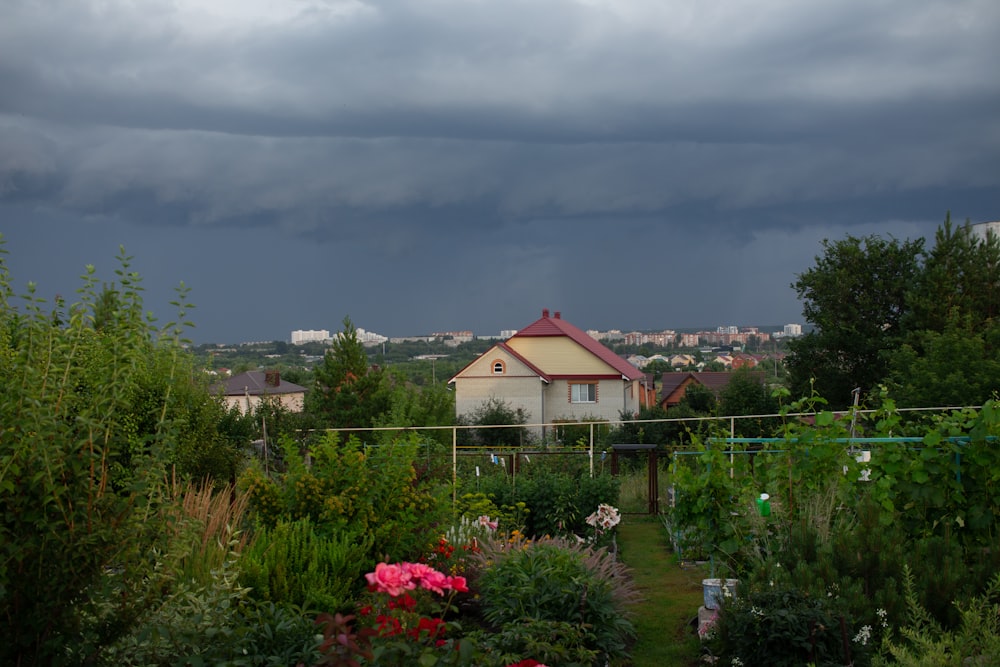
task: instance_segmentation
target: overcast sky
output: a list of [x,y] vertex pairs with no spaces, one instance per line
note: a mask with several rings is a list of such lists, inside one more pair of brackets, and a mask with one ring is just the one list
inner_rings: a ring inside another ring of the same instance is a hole
[[961,222],[1000,220],[1000,1],[977,0],[0,0],[0,225],[16,287],[35,281],[40,296],[73,295],[86,264],[111,281],[120,244],[144,279],[147,306],[162,322],[174,317],[166,303],[181,280],[191,288],[195,342],[289,339],[291,329],[338,329],[345,315],[365,329],[394,336],[464,328],[485,336],[526,326],[549,307],[580,328],[654,329],[803,322],[791,284],[821,250],[820,240],[875,234],[903,239],[931,235],[949,211]]

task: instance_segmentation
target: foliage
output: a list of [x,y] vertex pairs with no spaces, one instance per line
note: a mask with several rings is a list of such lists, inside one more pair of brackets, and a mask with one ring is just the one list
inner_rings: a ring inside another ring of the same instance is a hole
[[958,406],[981,403],[991,397],[998,388],[997,379],[1000,375],[1000,359],[995,352],[1000,349],[1000,328],[993,322],[975,329],[953,318],[946,321],[941,330],[923,330],[911,333],[907,342],[891,354],[888,381],[900,404],[917,407]]
[[214,573],[212,581],[202,587],[182,583],[139,620],[136,629],[119,640],[104,653],[103,665],[224,665],[234,667],[283,667],[296,664],[313,664],[319,659],[319,643],[312,623],[300,609],[269,603],[257,604],[248,598],[249,591],[237,584],[234,563],[230,561]]
[[315,611],[344,611],[349,607],[371,546],[371,539],[347,533],[319,533],[310,519],[303,518],[288,522],[279,521],[273,528],[261,528],[243,552],[240,561],[239,582],[250,589],[255,599],[300,607]]
[[[720,390],[718,398],[718,415],[723,416],[776,415],[780,408],[777,398],[764,383],[763,374],[748,367],[743,367],[732,372],[727,385]],[[734,435],[738,437],[768,437],[776,432],[780,423],[777,418],[757,417],[753,419],[738,419],[734,421]]]
[[372,565],[379,557],[413,558],[420,554],[432,539],[448,511],[443,496],[444,484],[433,478],[418,480],[414,464],[418,450],[417,438],[364,449],[354,435],[342,444],[337,433],[331,431],[312,443],[307,453],[300,452],[298,444],[286,438],[281,442],[286,470],[268,478],[258,464],[248,469],[240,483],[249,490],[253,509],[262,525],[272,527],[279,522],[310,518],[319,534],[369,535],[373,541],[368,560],[360,566]]
[[[492,664],[503,665],[558,665],[564,667],[589,667],[599,663],[601,653],[593,646],[592,633],[585,624],[557,620],[526,617],[505,623],[494,632],[476,635],[477,642]],[[520,656],[533,656],[530,660],[518,661]]]
[[708,638],[709,646],[721,665],[767,665],[777,667],[797,667],[808,664],[820,666],[868,664],[866,654],[869,650],[870,636],[849,627],[834,607],[824,597],[812,597],[797,590],[777,588],[740,595],[724,602]]
[[902,335],[901,322],[905,312],[909,290],[919,272],[919,259],[923,246],[922,240],[902,242],[873,235],[863,238],[851,236],[839,241],[823,240],[823,254],[816,257],[816,265],[798,276],[792,285],[803,304],[804,317],[815,330],[789,342],[790,354],[786,361],[789,372],[789,387],[794,396],[807,396],[813,388],[836,408],[844,408],[850,403],[852,390],[859,386],[864,393],[873,390],[886,376],[888,368],[885,354],[897,345]]
[[249,500],[248,495],[232,486],[216,489],[207,483],[199,485],[190,482],[173,488],[171,496],[174,500],[165,511],[170,518],[170,538],[171,552],[177,555],[175,562],[167,563],[161,558],[161,563],[169,566],[175,580],[206,586],[213,580],[215,571],[223,567],[232,556],[241,552],[246,543],[248,534],[243,528]]
[[390,389],[383,370],[370,365],[363,346],[357,336],[357,330],[348,316],[343,319],[344,330],[336,335],[322,362],[314,370],[314,385],[306,395],[304,408],[306,412],[316,418],[321,426],[332,428],[370,427],[390,408]]
[[1000,663],[1000,574],[995,574],[982,594],[954,603],[961,617],[960,623],[955,631],[944,630],[919,602],[913,572],[904,567],[903,577],[908,620],[900,629],[901,638],[897,641],[888,635],[883,640],[883,650],[891,662],[880,658],[875,664],[891,664],[903,667],[959,667],[967,665],[990,665]]
[[[482,492],[504,513],[522,504],[526,512],[521,515],[523,519],[523,532],[529,536],[554,536],[574,534],[582,535],[588,531],[585,512],[602,504],[617,504],[619,480],[609,474],[598,474],[593,477],[556,472],[545,468],[529,471],[525,471],[513,481],[497,476],[485,478],[481,484]],[[502,520],[501,524],[506,530],[512,527]]]
[[994,234],[982,239],[975,235],[968,224],[954,227],[949,214],[936,232],[933,249],[925,250],[922,240],[901,242],[876,236],[823,243],[824,255],[792,285],[804,303],[804,314],[815,330],[789,343],[789,385],[794,395],[805,395],[814,380],[814,386],[836,409],[848,406],[853,388],[860,387],[864,393],[875,392],[879,384],[888,384],[891,394],[904,406],[979,405],[1000,388],[996,380],[998,344],[1000,340],[1000,242]]
[[[603,549],[594,550],[567,541],[546,539],[512,545],[505,543],[492,543],[484,546],[481,556],[491,566],[483,569],[477,581],[483,616],[490,623],[499,628],[528,621],[567,623],[586,632],[583,647],[596,652],[612,664],[622,664],[627,657],[627,642],[634,636],[634,629],[627,616],[628,605],[635,597],[624,567]],[[573,638],[574,646],[579,646],[578,639]]]
[[472,425],[480,427],[471,430],[474,443],[482,447],[495,448],[508,447],[513,448],[523,446],[529,439],[528,430],[520,426],[527,423],[527,416],[523,409],[510,407],[502,398],[491,397],[469,414],[461,416],[457,423],[464,425]]
[[[180,318],[157,331],[143,314],[140,281],[122,250],[114,311],[97,331],[93,326],[97,282],[93,266],[87,268],[77,303],[68,306],[58,297],[50,313],[30,284],[21,311],[15,306],[6,265],[0,262],[0,367],[5,381],[0,394],[0,600],[0,662],[11,664],[58,664],[67,646],[86,646],[95,654],[130,628],[164,582],[149,555],[164,546],[167,518],[162,510],[168,461],[176,444],[185,441],[190,424],[173,410],[176,396],[185,396],[188,379],[180,335],[185,325],[186,291],[182,285],[176,302]],[[96,606],[103,604],[99,626],[87,627]]]
[[[448,390],[447,386],[442,384],[434,384],[418,387],[404,383],[398,378],[393,387],[389,410],[375,421],[375,425],[385,427],[452,426],[455,422],[455,412],[454,393]],[[450,447],[453,433],[448,429],[420,430],[425,438]]]

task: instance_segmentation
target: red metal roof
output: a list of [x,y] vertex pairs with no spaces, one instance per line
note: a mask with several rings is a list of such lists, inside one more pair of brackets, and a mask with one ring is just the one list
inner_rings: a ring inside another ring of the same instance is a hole
[[551,317],[548,309],[544,309],[541,318],[516,333],[512,338],[565,336],[569,338],[606,363],[629,380],[641,380],[645,377],[644,373],[580,329],[561,318],[561,313],[557,311]]

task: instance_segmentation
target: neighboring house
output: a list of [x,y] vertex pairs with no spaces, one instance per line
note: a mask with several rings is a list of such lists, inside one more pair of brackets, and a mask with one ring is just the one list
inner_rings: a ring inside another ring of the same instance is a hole
[[214,385],[210,388],[213,393],[222,395],[228,408],[236,407],[244,414],[252,411],[264,401],[272,401],[293,412],[302,412],[306,388],[290,382],[282,381],[278,371],[249,371],[234,376]]
[[694,383],[707,387],[717,395],[727,385],[734,374],[727,371],[725,372],[684,372],[664,373],[661,379],[661,384],[659,405],[665,409],[679,404],[689,386]]
[[762,362],[763,358],[762,356],[743,353],[733,355],[732,364],[733,371],[743,367],[755,368]]
[[523,410],[530,424],[545,424],[568,420],[578,421],[590,419],[618,420],[622,413],[637,414],[640,408],[655,403],[655,390],[649,377],[579,328],[562,319],[558,311],[551,315],[545,308],[541,318],[503,342],[495,345],[456,374],[449,382],[455,389],[457,415],[472,413],[492,398],[504,401],[510,408]]
[[676,354],[669,358],[670,365],[675,368],[691,366],[695,365],[696,361],[694,356],[687,354]]

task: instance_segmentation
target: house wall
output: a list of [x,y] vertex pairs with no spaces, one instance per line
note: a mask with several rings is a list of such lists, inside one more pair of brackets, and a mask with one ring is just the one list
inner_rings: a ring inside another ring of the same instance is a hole
[[570,403],[570,387],[571,381],[559,379],[544,388],[544,422],[567,419],[581,420],[590,417],[617,421],[622,410],[638,404],[638,397],[628,396],[635,393],[630,390],[630,383],[615,379],[597,379],[597,403]]
[[[518,360],[499,348],[492,348],[467,368],[454,382],[455,392],[456,414],[462,415],[474,412],[490,399],[495,398],[502,400],[511,408],[524,410],[529,423],[537,423],[542,421],[542,391],[543,383],[537,374]],[[502,361],[506,367],[503,375],[494,375],[493,366],[496,361]]]
[[555,375],[565,374],[582,375],[599,375],[617,372],[600,359],[567,337],[532,337],[516,338],[507,341],[507,345],[529,360],[545,373]]
[[248,395],[230,395],[224,396],[225,404],[228,409],[235,407],[243,414],[247,413],[254,410],[265,400],[275,401],[290,411],[295,412],[301,412],[303,408],[304,394],[300,393],[295,393],[291,394]]

